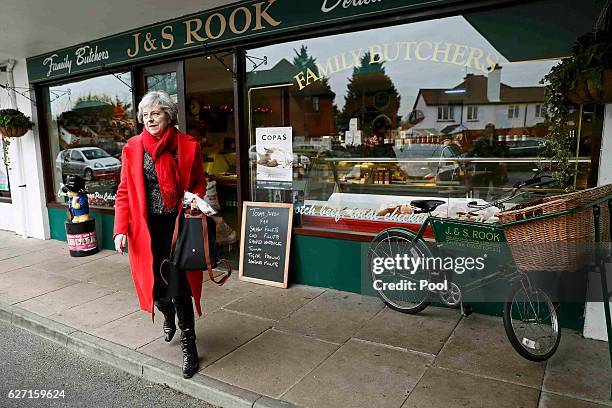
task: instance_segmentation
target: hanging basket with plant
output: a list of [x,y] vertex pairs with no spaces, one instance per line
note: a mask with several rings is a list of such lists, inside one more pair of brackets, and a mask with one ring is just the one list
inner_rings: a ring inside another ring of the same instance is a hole
[[563,60],[554,73],[557,80],[565,80],[561,84],[564,88],[564,95],[574,104],[602,104],[612,102],[612,34],[608,31],[594,31],[580,37],[572,48],[572,56]]
[[555,179],[564,185],[568,185],[568,181],[577,174],[577,166],[572,161],[575,151],[576,144],[572,130],[576,115],[580,116],[584,104],[600,104],[612,102],[612,31],[610,26],[611,14],[611,0],[608,0],[603,8],[596,24],[594,30],[578,38],[571,49],[571,55],[565,58],[550,71],[540,82],[545,85],[544,107],[545,111],[545,124],[548,129],[546,155],[556,164]]
[[20,137],[26,134],[28,130],[32,129],[34,124],[27,115],[26,117],[22,112],[14,109],[0,109],[0,134],[5,137]]

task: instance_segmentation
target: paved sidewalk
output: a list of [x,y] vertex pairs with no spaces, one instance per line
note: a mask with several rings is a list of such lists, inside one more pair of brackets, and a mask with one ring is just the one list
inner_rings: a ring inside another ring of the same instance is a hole
[[583,339],[578,332],[564,331],[558,352],[546,363],[533,363],[522,358],[513,350],[506,337],[501,319],[475,314],[463,319],[457,310],[431,307],[417,315],[406,315],[387,309],[378,299],[332,290],[296,285],[286,290],[242,282],[233,277],[221,289],[208,280],[203,287],[203,316],[195,322],[202,369],[192,380],[181,379],[181,355],[178,333],[170,344],[163,342],[161,317],[152,324],[149,314],[139,310],[127,258],[108,251],[84,258],[70,258],[65,242],[55,241],[24,240],[10,232],[0,231],[0,318],[152,381],[166,384],[181,391],[220,406],[268,407],[277,406],[334,407],[591,407],[612,406],[609,397],[612,380],[607,343]]

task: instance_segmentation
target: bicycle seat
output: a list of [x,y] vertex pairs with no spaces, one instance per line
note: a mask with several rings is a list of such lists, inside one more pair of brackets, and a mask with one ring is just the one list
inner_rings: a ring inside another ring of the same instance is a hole
[[418,208],[420,211],[418,212],[428,213],[434,210],[439,206],[446,203],[445,201],[437,200],[413,200],[410,204],[414,207]]

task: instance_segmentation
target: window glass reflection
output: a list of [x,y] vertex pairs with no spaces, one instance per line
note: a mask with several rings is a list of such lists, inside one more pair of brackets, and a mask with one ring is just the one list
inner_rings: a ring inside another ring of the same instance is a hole
[[[118,74],[122,81],[112,75],[108,75],[57,86],[49,87],[45,90],[47,121],[52,159],[54,184],[56,193],[60,190],[61,183],[65,181],[67,176],[73,174],[85,178],[90,206],[107,207],[113,208],[121,169],[121,151],[127,140],[134,132],[134,126],[131,90],[127,86],[131,81],[130,73]],[[59,192],[56,196],[56,201],[64,203],[66,199]]]
[[[292,190],[303,189],[304,201],[324,205],[379,207],[392,202],[403,203],[413,197],[462,197],[490,199],[506,192],[516,183],[527,179],[545,165],[544,148],[547,138],[544,107],[544,86],[539,82],[559,60],[509,61],[461,15],[442,19],[273,45],[248,51],[254,59],[267,58],[269,64],[248,71],[249,122],[251,147],[254,151],[256,128],[291,125],[293,133],[294,167]],[[602,136],[592,129],[588,115],[579,118],[576,112],[573,144],[577,151],[573,160],[581,174],[575,181],[576,188],[586,188],[589,177],[592,139]],[[271,195],[256,180],[256,160],[251,160],[252,199],[267,200]],[[550,185],[546,193],[560,192],[561,186]],[[580,121],[583,125],[579,134],[577,125]]]

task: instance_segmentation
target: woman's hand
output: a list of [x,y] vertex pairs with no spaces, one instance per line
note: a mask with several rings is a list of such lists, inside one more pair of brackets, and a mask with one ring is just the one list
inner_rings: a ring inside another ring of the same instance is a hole
[[123,255],[125,249],[127,244],[127,239],[125,234],[117,234],[114,238],[115,248],[117,252]]

